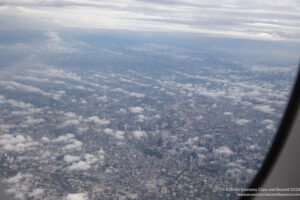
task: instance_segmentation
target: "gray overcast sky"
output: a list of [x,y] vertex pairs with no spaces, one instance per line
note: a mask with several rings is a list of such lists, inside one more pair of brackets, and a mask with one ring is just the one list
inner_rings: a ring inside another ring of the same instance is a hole
[[128,30],[184,32],[189,32],[232,37],[259,39],[284,40],[300,41],[300,1],[294,0],[214,0],[205,1],[203,0],[124,0],[120,1],[112,0],[42,0],[2,0],[0,4],[0,29],[12,30],[17,29],[48,30],[56,30],[67,28]]

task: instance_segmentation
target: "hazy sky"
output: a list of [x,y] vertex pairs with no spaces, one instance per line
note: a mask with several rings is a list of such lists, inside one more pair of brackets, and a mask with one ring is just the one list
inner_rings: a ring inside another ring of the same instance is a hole
[[32,0],[2,0],[0,4],[0,29],[12,30],[17,29],[44,30],[51,31],[59,30],[65,28],[96,29],[131,30],[179,32],[189,32],[223,36],[262,39],[267,39],[300,41],[300,1],[296,0],[269,0],[265,1],[261,0],[211,0],[207,1],[201,0],[126,0],[119,1],[111,0]]

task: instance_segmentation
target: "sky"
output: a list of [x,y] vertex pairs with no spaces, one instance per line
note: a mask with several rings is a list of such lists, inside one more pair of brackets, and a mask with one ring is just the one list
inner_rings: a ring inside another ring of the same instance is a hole
[[124,0],[120,1],[112,0],[42,0],[2,0],[0,4],[0,30],[20,30],[20,29],[56,31],[69,28],[99,30],[117,30],[169,32],[179,32],[221,36],[224,37],[256,39],[261,40],[283,40],[300,42],[300,1],[294,0],[254,0],[250,1],[242,0],[211,0],[207,1],[201,0]]

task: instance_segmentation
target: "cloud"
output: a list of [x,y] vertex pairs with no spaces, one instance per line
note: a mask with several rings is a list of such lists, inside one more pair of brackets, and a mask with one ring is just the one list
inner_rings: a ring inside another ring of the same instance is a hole
[[57,32],[49,31],[48,32],[47,31],[45,35],[47,36],[52,40],[56,42],[61,42],[62,40],[60,36],[59,36]]
[[13,78],[18,80],[22,80],[34,82],[43,83],[54,84],[67,85],[67,83],[63,81],[55,80],[51,80],[44,78],[38,78],[34,76],[14,76]]
[[77,161],[81,160],[80,159],[80,157],[78,156],[66,155],[65,154],[64,159],[67,163],[71,163]]
[[78,161],[80,162],[74,163],[67,169],[72,170],[77,170],[75,171],[83,170],[87,170],[91,168],[90,164],[86,163],[88,162],[82,161]]
[[273,114],[275,111],[276,110],[269,105],[257,105],[252,108],[260,111],[263,112],[270,114]]
[[6,99],[4,96],[0,95],[0,103],[7,103],[15,107],[17,107],[21,108],[26,109],[34,107],[32,104],[26,103],[23,102],[10,99]]
[[214,153],[219,154],[221,154],[230,155],[234,153],[228,148],[229,147],[223,146],[221,147],[220,147],[214,150]]
[[60,137],[51,140],[51,142],[56,143],[65,143],[65,144],[62,148],[63,151],[69,151],[80,150],[82,149],[82,145],[83,145],[81,141],[79,141],[76,139],[75,139],[73,134],[69,133],[68,134],[59,136]]
[[78,117],[75,113],[71,112],[60,112],[63,113],[66,117],[73,118],[78,118]]
[[[4,184],[5,182],[7,187],[6,191],[8,194],[13,196],[15,198],[13,199],[21,200],[25,199],[25,195],[29,193],[31,180],[33,179],[33,176],[31,174],[19,172],[17,174],[13,176],[6,179],[4,179]],[[39,191],[37,191],[33,190],[31,193],[35,191],[35,193]]]
[[39,88],[35,87],[31,85],[27,85],[13,81],[2,81],[0,84],[6,86],[6,89],[14,90],[18,89],[19,90],[33,93],[37,93],[46,96],[50,96],[57,100],[64,94],[65,94],[65,91],[61,90],[54,92],[46,92],[42,90]]
[[266,119],[264,120],[260,123],[264,124],[266,129],[272,131],[276,131],[275,121],[274,123],[274,121],[269,119]]
[[12,111],[11,114],[16,115],[30,115],[38,113],[40,113],[44,110],[40,108],[37,108],[33,105],[29,103],[21,102],[23,101],[18,101],[11,99],[6,99],[4,96],[0,95],[0,104],[8,104],[15,108],[24,109],[20,111],[21,110],[16,111]]
[[136,117],[138,117],[138,121],[141,122],[145,120],[145,116],[142,114],[140,114]]
[[88,89],[81,85],[77,85],[79,86],[74,86],[74,88],[80,90],[84,90],[84,91],[88,90]]
[[46,143],[50,142],[50,139],[47,137],[42,137],[41,140],[42,141]]
[[71,165],[67,168],[72,171],[73,170],[79,171],[80,170],[87,170],[93,167],[97,167],[100,165],[98,164],[103,164],[105,159],[105,153],[101,148],[99,151],[94,154],[84,154],[80,156],[75,156],[67,154],[68,155],[64,155],[64,161]]
[[24,90],[28,92],[37,93],[47,96],[51,96],[51,93],[46,92],[36,87],[30,85],[26,85],[13,81],[5,81],[1,82],[1,84],[6,86],[7,89],[18,89],[24,91]]
[[139,139],[146,136],[147,134],[143,131],[136,131],[138,130],[132,132],[133,136]]
[[131,107],[129,108],[132,113],[141,113],[145,110],[143,108],[139,107]]
[[248,123],[250,123],[250,120],[246,119],[234,119],[233,122],[241,126],[246,125]]
[[33,190],[33,191],[28,194],[28,196],[34,199],[40,199],[41,197],[44,193],[44,189],[36,188],[34,189]]
[[84,121],[88,122],[92,122],[98,125],[106,125],[110,123],[110,121],[108,120],[103,119],[99,119],[99,117],[97,116],[93,116],[89,117]]
[[233,115],[233,113],[229,112],[224,112],[224,115]]
[[294,66],[286,67],[270,66],[254,65],[250,67],[250,69],[255,72],[264,73],[290,73],[294,71]]
[[[0,12],[0,16],[3,20],[2,29],[14,29],[18,28],[29,29],[57,29],[62,27],[88,29],[129,30],[183,32],[200,33],[210,35],[217,35],[235,37],[262,39],[292,39],[299,40],[299,30],[298,26],[299,16],[298,8],[300,5],[299,1],[287,1],[289,0],[275,1],[271,0],[246,2],[241,0],[233,1],[221,0],[203,1],[192,0],[186,1],[181,0],[171,1],[126,0],[121,2],[117,1],[92,1],[74,0],[70,1],[64,0],[29,1],[21,0],[3,0]],[[47,32],[47,36],[52,40],[59,41],[59,36],[54,32]]]
[[125,132],[124,131],[109,129],[111,128],[106,128],[105,130],[104,128],[104,133],[112,135],[119,139],[124,139],[124,136]]
[[53,99],[58,100],[62,97],[61,96],[65,94],[66,92],[62,90],[58,90],[60,91],[56,91],[56,92],[52,94],[53,98]]
[[80,120],[76,119],[69,119],[65,121],[62,123],[62,125],[63,127],[68,126],[75,126],[73,125],[77,126],[76,125],[80,124]]
[[92,164],[96,163],[98,160],[98,158],[91,154],[85,154],[84,157],[87,163]]
[[52,142],[58,143],[61,142],[67,142],[74,138],[74,135],[70,133],[67,133],[69,134],[59,136],[58,138],[52,140]]
[[114,135],[116,138],[120,139],[124,139],[124,135],[125,133],[123,131],[117,130]]
[[128,96],[136,97],[137,98],[141,98],[145,97],[145,94],[138,93],[132,92],[128,94],[130,95]]
[[25,121],[23,122],[24,124],[33,125],[39,124],[44,122],[46,121],[42,118],[34,118],[30,116],[27,116]]
[[104,133],[111,134],[113,133],[113,129],[107,128],[105,130],[104,128]]
[[83,82],[82,81],[81,77],[74,73],[65,71],[61,69],[59,69],[46,65],[41,65],[40,68],[42,69],[36,69],[28,70],[29,73],[33,73],[35,74],[44,76],[45,77],[54,78],[58,79],[57,78],[66,80],[66,79],[79,82]]
[[74,194],[69,194],[63,199],[66,200],[87,200],[89,199],[87,193],[76,193]]
[[0,136],[0,144],[4,150],[8,151],[23,152],[27,150],[30,150],[39,144],[35,141],[29,136],[18,135],[14,136],[10,134],[4,134]]
[[68,144],[62,148],[62,150],[66,151],[81,150],[82,148],[82,144],[83,146],[82,142],[74,139],[71,139],[69,144]]

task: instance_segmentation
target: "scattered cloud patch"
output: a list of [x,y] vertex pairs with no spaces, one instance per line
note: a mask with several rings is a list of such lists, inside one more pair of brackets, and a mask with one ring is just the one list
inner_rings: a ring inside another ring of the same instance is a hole
[[246,119],[234,119],[236,120],[232,121],[238,125],[242,126],[247,124],[250,123],[250,120]]
[[92,122],[96,124],[101,126],[102,125],[106,125],[110,123],[110,121],[109,120],[101,119],[97,116],[93,116],[89,117],[84,121],[88,122]]
[[139,131],[137,130],[132,132],[133,136],[139,139],[142,139],[140,138],[144,137],[148,135],[143,131]]
[[17,135],[15,136],[11,134],[4,134],[0,136],[0,144],[4,150],[9,151],[19,152],[23,152],[27,150],[31,150],[36,146],[38,145],[38,142],[34,141],[30,136]]
[[[16,175],[6,179],[4,181],[8,187],[9,188],[5,190],[8,194],[13,196],[15,198],[13,199],[21,200],[25,199],[26,193],[27,195],[30,191],[30,189],[29,187],[30,183],[33,178],[33,177],[31,174],[18,172]],[[39,193],[39,191],[36,192]]]
[[132,113],[143,113],[144,111],[144,109],[140,107],[131,107],[129,108]]
[[109,129],[111,128],[106,128],[105,130],[104,128],[104,133],[114,136],[119,139],[124,139],[124,136],[125,132],[124,131]]
[[64,159],[67,163],[71,163],[77,161],[81,160],[80,159],[80,157],[78,156],[66,155],[65,154]]
[[74,135],[70,133],[67,133],[69,134],[59,136],[58,138],[52,140],[52,142],[58,142],[56,143],[61,142],[67,142],[74,138]]
[[88,162],[82,161],[78,161],[80,162],[73,163],[68,169],[72,171],[73,170],[78,171],[83,170],[87,170],[91,168],[90,164],[86,163]]
[[130,96],[138,98],[142,98],[146,96],[145,94],[138,93],[132,92],[128,94],[130,95],[128,96]]
[[228,147],[224,146],[217,148],[214,150],[214,153],[219,154],[232,155],[233,153]]
[[255,109],[265,113],[272,114],[275,112],[275,109],[273,108],[269,105],[257,105],[252,108]]
[[87,200],[89,199],[87,193],[76,193],[74,194],[69,194],[63,199],[66,200]]

